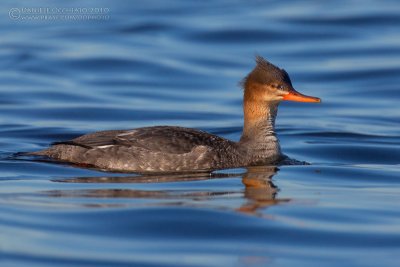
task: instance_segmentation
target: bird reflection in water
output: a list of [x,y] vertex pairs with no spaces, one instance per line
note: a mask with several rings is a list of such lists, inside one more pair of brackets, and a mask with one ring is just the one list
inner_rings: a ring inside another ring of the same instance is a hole
[[[102,188],[90,189],[84,189],[56,190],[46,191],[45,194],[51,197],[86,199],[84,206],[93,207],[140,206],[184,206],[228,209],[237,211],[243,213],[255,215],[262,215],[260,212],[263,208],[289,201],[288,199],[277,199],[278,188],[272,183],[272,177],[277,173],[278,168],[271,166],[256,166],[254,167],[247,167],[245,172],[239,173],[227,173],[221,172],[205,173],[183,174],[154,175],[95,177],[81,177],[66,179],[53,180],[53,182],[88,184],[97,184]],[[234,179],[241,179],[244,189],[242,185],[236,187],[227,186],[234,189],[227,191],[225,186],[223,191],[218,191],[218,186],[208,183],[196,185],[188,185],[189,182],[206,182],[211,180]],[[134,189],[131,187],[135,185],[143,184],[150,185],[143,189]],[[87,199],[94,199],[103,199],[96,204],[90,203],[86,203]],[[162,186],[168,183],[179,183],[179,186]],[[105,202],[104,199],[110,199],[109,203]],[[108,187],[103,186],[108,183]],[[158,189],[153,189],[154,185]]]

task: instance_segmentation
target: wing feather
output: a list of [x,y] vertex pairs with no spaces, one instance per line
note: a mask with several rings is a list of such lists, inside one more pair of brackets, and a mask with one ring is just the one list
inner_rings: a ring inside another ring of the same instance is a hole
[[206,132],[194,129],[180,127],[162,126],[157,126],[155,127],[147,127],[130,130],[118,130],[97,132],[84,135],[69,141],[62,142],[58,142],[55,144],[63,144],[79,146],[86,148],[98,148],[115,145],[116,146],[145,149],[154,152],[159,152],[173,154],[178,154],[189,153],[198,146],[213,147],[213,144],[217,144],[221,142],[230,142],[230,141]]

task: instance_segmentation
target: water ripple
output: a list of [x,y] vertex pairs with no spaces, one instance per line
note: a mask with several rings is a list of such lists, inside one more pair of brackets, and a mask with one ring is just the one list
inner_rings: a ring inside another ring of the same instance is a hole
[[[3,33],[0,48],[0,184],[0,230],[3,240],[1,256],[6,266],[133,266],[298,266],[398,266],[400,164],[399,93],[400,51],[399,47],[400,5],[395,1],[337,1],[241,2],[222,0],[210,2],[168,1],[151,0],[142,3],[98,2],[97,6],[109,8],[109,20],[13,20],[7,15],[0,18]],[[236,84],[254,67],[254,54],[260,54],[288,71],[296,90],[321,97],[323,101],[319,106],[306,103],[282,103],[279,108],[277,130],[283,152],[298,164],[221,170],[210,173],[160,174],[149,176],[104,172],[67,164],[13,157],[15,152],[39,150],[54,141],[67,140],[92,131],[118,128],[125,129],[154,125],[177,125],[197,128],[235,140],[239,140],[242,129],[242,93]],[[24,1],[17,6],[5,1],[2,9],[56,6],[51,2],[44,0],[38,4]],[[64,7],[79,7],[75,2],[65,2]]]

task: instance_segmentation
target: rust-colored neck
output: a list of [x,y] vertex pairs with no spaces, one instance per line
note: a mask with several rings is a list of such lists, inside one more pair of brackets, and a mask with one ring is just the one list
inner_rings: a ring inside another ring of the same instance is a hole
[[243,103],[244,115],[244,126],[242,136],[242,140],[243,138],[250,139],[260,139],[258,138],[276,134],[275,133],[275,119],[277,114],[278,102],[276,101],[266,102],[261,100],[245,99]]
[[264,139],[269,136],[275,135],[275,120],[278,109],[279,101],[267,101],[262,98],[262,93],[258,91],[264,88],[254,88],[254,87],[249,90],[245,90],[243,102],[244,124],[242,136],[241,140],[255,140]]

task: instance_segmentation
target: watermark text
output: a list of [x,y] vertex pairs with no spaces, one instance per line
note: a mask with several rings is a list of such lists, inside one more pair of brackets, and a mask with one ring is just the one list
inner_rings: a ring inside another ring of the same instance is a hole
[[21,8],[11,8],[9,11],[9,17],[14,20],[28,21],[37,20],[106,20],[110,19],[110,9],[106,7],[23,7]]

